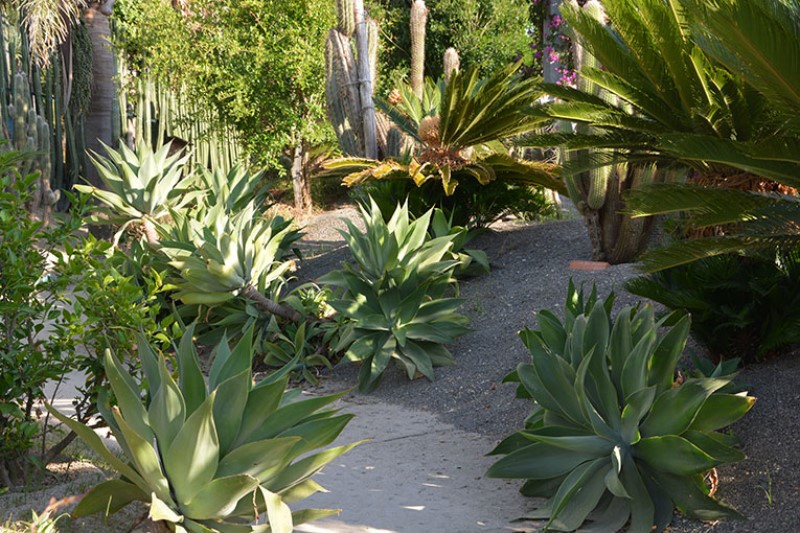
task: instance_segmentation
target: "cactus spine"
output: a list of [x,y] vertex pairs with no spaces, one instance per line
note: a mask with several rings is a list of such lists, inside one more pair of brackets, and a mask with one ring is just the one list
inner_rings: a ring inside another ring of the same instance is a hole
[[[606,261],[615,264],[633,261],[645,247],[652,229],[653,218],[632,218],[619,212],[624,208],[623,193],[632,188],[638,188],[650,183],[678,181],[686,178],[685,171],[663,169],[654,164],[615,163],[565,176],[565,181],[570,197],[584,218],[592,245],[593,260]],[[563,165],[578,160],[584,161],[588,159],[598,162],[613,162],[614,151],[607,149],[591,149],[572,152],[561,150],[561,161]],[[578,42],[575,51],[575,65],[579,73],[585,69],[602,67],[596,58]],[[578,87],[582,90],[604,99],[613,105],[619,104],[615,98],[583,76],[579,76]],[[589,0],[582,9],[599,21],[605,21],[605,14],[602,5],[596,0]],[[592,128],[584,124],[576,125],[576,133],[586,134],[592,133]],[[571,131],[570,124],[563,124],[564,131]]]
[[[340,147],[345,154],[369,157],[374,159],[378,157],[377,122],[372,96],[376,83],[378,40],[378,29],[376,23],[364,15],[363,0],[337,1],[339,16],[338,27],[330,30],[326,42],[326,96],[328,116],[339,140]],[[350,18],[351,10],[355,26],[354,32],[348,33],[349,23],[343,18]],[[352,33],[355,37],[354,41],[349,38]]]
[[353,35],[356,29],[354,0],[337,0],[336,4],[337,8],[337,16],[338,22],[337,29],[342,35],[349,37]]
[[425,4],[424,0],[414,0],[411,7],[410,18],[411,52],[411,82],[412,88],[417,97],[422,99],[424,87],[425,36],[428,10]]

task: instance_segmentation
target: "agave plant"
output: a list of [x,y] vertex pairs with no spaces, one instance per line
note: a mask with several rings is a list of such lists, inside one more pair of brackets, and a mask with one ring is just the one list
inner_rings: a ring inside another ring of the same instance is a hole
[[286,503],[300,500],[322,489],[312,478],[324,465],[352,448],[354,444],[313,452],[331,443],[353,416],[325,408],[342,395],[302,398],[299,390],[285,392],[288,378],[279,372],[255,384],[252,375],[252,329],[231,350],[226,341],[218,345],[207,383],[201,371],[190,328],[181,339],[177,352],[178,380],[173,377],[163,356],[157,357],[142,338],[139,352],[147,380],[148,401],[142,404],[138,384],[109,351],[104,356],[105,367],[117,404],[103,415],[124,452],[125,460],[111,452],[93,430],[48,407],[51,413],[73,430],[122,476],[97,485],[82,499],[73,514],[79,516],[108,511],[115,512],[134,500],[150,503],[150,519],[164,522],[171,530],[195,532],[291,532],[294,525],[338,512],[334,510],[310,509],[292,512]]
[[364,235],[349,221],[348,232],[342,232],[357,266],[345,265],[344,270],[332,272],[320,279],[321,283],[341,288],[343,293],[340,298],[329,303],[348,323],[334,352],[346,349],[345,359],[360,363],[359,389],[366,394],[378,386],[389,363],[394,360],[407,371],[409,379],[413,379],[418,372],[432,380],[434,376],[433,366],[454,364],[453,356],[444,346],[469,330],[466,317],[456,313],[462,301],[445,295],[452,290],[452,272],[459,262],[451,258],[453,234],[429,240],[426,232],[430,223],[431,211],[411,222],[406,205],[399,206],[389,222],[385,223],[377,205],[373,203],[370,212],[362,207],[362,214],[368,230]]
[[537,97],[536,80],[525,80],[516,75],[517,66],[512,64],[486,79],[479,78],[477,68],[454,73],[449,83],[428,82],[422,98],[415,96],[410,86],[400,84],[395,108],[388,102],[382,106],[399,129],[415,142],[415,149],[405,157],[389,158],[383,161],[355,158],[335,160],[326,164],[327,175],[344,177],[343,184],[352,187],[367,180],[408,179],[420,186],[430,181],[438,181],[447,197],[454,194],[460,181],[470,179],[486,184],[497,179],[563,190],[554,166],[546,163],[519,160],[511,156],[502,141],[533,129],[544,121],[531,113],[531,104]]
[[200,205],[210,207],[223,203],[229,213],[235,213],[245,208],[252,201],[259,213],[263,213],[269,206],[266,202],[269,196],[269,191],[263,171],[253,172],[241,164],[235,164],[227,173],[218,168],[211,170],[202,169],[195,175],[193,185],[200,193],[203,198]]
[[178,210],[192,202],[195,195],[178,186],[183,178],[184,167],[189,158],[179,153],[169,156],[170,144],[164,145],[155,152],[143,142],[133,151],[123,144],[118,151],[104,144],[108,158],[95,154],[91,159],[106,189],[83,185],[74,185],[77,191],[91,195],[103,204],[96,210],[104,216],[94,218],[96,222],[122,225],[116,235],[116,241],[133,222],[142,224],[147,241],[154,245],[159,239],[154,223],[167,217],[171,209]]
[[272,220],[256,216],[255,205],[251,202],[235,215],[226,212],[223,204],[218,204],[209,210],[202,220],[181,216],[173,211],[177,223],[172,233],[173,239],[162,242],[161,251],[170,258],[170,265],[178,272],[181,279],[174,285],[178,290],[174,296],[187,304],[216,305],[240,296],[252,301],[264,312],[273,314],[295,321],[301,320],[299,313],[276,302],[268,297],[283,280],[285,275],[294,265],[293,261],[281,260],[279,253],[292,229],[283,223],[278,225],[284,228],[276,232]]
[[523,429],[501,442],[491,454],[505,455],[490,468],[489,476],[527,480],[521,490],[526,495],[547,498],[546,503],[524,518],[546,520],[548,530],[615,532],[627,524],[630,533],[661,531],[670,523],[675,508],[688,516],[708,520],[740,516],[737,512],[712,498],[703,475],[719,465],[744,459],[731,434],[719,431],[743,416],[754,405],[753,397],[723,393],[721,389],[731,383],[732,376],[693,377],[682,382],[676,380],[675,369],[688,336],[689,319],[686,315],[664,334],[658,333],[664,322],[655,320],[652,305],[623,309],[612,322],[606,305],[574,305],[584,299],[570,284],[564,323],[548,311],[539,314],[539,330],[524,330],[519,334],[532,356],[531,363],[521,363],[509,379],[519,381],[523,394],[537,402]]

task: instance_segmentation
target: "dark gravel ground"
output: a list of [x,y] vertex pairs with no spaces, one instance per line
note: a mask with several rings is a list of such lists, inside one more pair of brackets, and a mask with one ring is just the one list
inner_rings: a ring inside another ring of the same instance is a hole
[[[437,370],[434,382],[421,379],[409,382],[401,371],[389,371],[379,389],[366,398],[353,398],[360,402],[381,401],[432,412],[443,421],[465,430],[496,437],[498,441],[518,428],[529,411],[529,404],[514,398],[515,385],[500,383],[505,375],[530,356],[516,335],[524,326],[535,326],[535,311],[546,308],[558,313],[563,307],[569,277],[588,288],[595,282],[602,296],[615,289],[618,308],[638,301],[622,289],[623,282],[638,273],[633,265],[622,265],[595,272],[569,270],[571,259],[590,259],[590,246],[580,219],[575,219],[528,225],[503,224],[473,241],[473,247],[485,249],[492,263],[492,273],[460,282],[461,295],[466,301],[462,311],[470,317],[473,330],[451,347],[458,365]],[[751,412],[733,427],[748,457],[745,462],[720,468],[719,498],[742,512],[749,520],[706,523],[676,517],[670,532],[800,532],[800,386],[800,353],[774,362],[751,366],[741,372],[740,379],[759,400]],[[356,218],[353,208],[343,208],[311,219],[302,247],[306,257],[298,274],[302,281],[310,281],[348,260],[348,253],[336,229],[343,227],[341,217]],[[339,390],[355,385],[358,371],[350,365],[338,367],[323,379],[322,389]],[[690,342],[691,349],[702,350]]]

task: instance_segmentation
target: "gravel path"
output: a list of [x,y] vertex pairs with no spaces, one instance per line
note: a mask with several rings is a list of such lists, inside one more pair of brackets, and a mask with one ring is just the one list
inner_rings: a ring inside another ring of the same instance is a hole
[[[601,295],[615,289],[618,308],[638,301],[620,286],[637,272],[633,265],[613,266],[605,270],[590,272],[569,270],[570,259],[590,259],[590,246],[581,220],[574,219],[531,225],[516,226],[507,224],[476,239],[472,246],[486,250],[492,263],[492,273],[461,282],[460,291],[466,302],[462,310],[470,317],[474,331],[462,337],[452,348],[457,366],[437,369],[434,382],[421,379],[409,382],[401,371],[389,372],[378,390],[360,401],[396,404],[430,412],[444,422],[466,431],[481,433],[499,440],[520,427],[529,410],[529,404],[514,398],[515,385],[500,383],[505,375],[530,356],[516,335],[523,326],[535,326],[534,312],[543,308],[562,311],[569,277],[588,288],[595,282]],[[749,384],[750,393],[759,398],[753,410],[733,428],[749,458],[745,462],[721,468],[718,498],[740,510],[749,520],[706,524],[677,517],[670,530],[678,532],[800,532],[800,455],[797,451],[800,423],[800,354],[767,364],[755,365],[742,371],[739,381]],[[299,273],[302,280],[312,280],[349,258],[334,228],[343,226],[338,217],[355,217],[355,210],[346,208],[311,222],[306,245],[319,252],[305,261]],[[339,390],[357,383],[357,370],[350,365],[338,367],[322,382],[324,390]]]

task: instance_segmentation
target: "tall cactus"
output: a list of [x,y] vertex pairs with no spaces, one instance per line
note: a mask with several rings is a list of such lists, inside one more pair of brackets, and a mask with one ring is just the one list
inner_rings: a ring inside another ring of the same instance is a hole
[[6,109],[9,119],[8,143],[2,145],[4,150],[12,150],[33,152],[34,154],[19,170],[22,175],[38,172],[40,176],[36,184],[37,189],[32,196],[30,209],[37,209],[43,204],[47,207],[54,203],[53,199],[48,193],[50,189],[51,158],[50,145],[50,128],[44,116],[37,114],[35,108],[28,75],[22,71],[18,71],[13,77],[11,100]]
[[[615,264],[633,261],[644,250],[652,230],[653,218],[635,218],[619,213],[624,207],[623,195],[627,190],[638,188],[650,183],[678,181],[686,178],[685,171],[677,169],[665,169],[655,164],[615,163],[575,173],[569,173],[569,164],[578,161],[591,161],[595,164],[613,162],[614,151],[607,149],[591,149],[571,152],[561,149],[561,161],[566,167],[565,183],[571,199],[584,218],[592,246],[593,259]],[[596,58],[577,41],[575,53],[576,70],[601,67]],[[580,89],[600,97],[611,103],[612,96],[585,78],[579,76],[578,85]],[[606,20],[602,5],[596,0],[589,0],[582,9],[598,20]],[[591,126],[581,124],[576,127],[576,132],[582,134],[591,133]],[[564,122],[563,128],[568,130],[572,127]]]
[[345,154],[376,159],[379,154],[375,110],[371,96],[376,84],[378,37],[377,24],[364,16],[363,0],[337,0],[338,26],[329,31],[326,43],[326,95],[328,115],[339,140],[340,147]]
[[425,4],[424,0],[414,0],[411,7],[410,18],[411,54],[411,82],[412,88],[417,97],[422,99],[424,87],[425,38],[428,10]]
[[443,61],[445,83],[449,83],[454,73],[458,73],[460,69],[460,58],[458,52],[454,47],[450,47],[445,50]]

